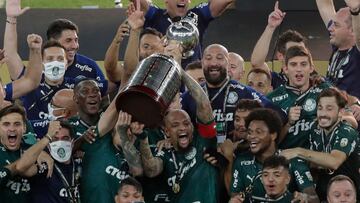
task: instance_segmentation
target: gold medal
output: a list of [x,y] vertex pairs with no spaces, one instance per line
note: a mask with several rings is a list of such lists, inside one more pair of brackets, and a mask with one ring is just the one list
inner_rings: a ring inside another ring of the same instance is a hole
[[180,189],[180,185],[178,183],[174,183],[172,187],[173,192],[175,193],[179,193]]

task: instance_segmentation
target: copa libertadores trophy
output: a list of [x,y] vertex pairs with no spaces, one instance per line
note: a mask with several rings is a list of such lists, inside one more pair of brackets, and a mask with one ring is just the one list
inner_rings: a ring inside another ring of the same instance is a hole
[[[168,107],[179,90],[181,83],[181,66],[170,56],[158,53],[156,53],[144,59],[138,64],[136,69],[130,78],[129,81],[118,96],[116,102],[116,107],[119,112],[121,110],[132,115],[133,121],[138,121],[142,123],[147,127],[153,128],[159,126]],[[170,25],[166,34],[166,41],[174,40],[180,43],[183,49],[183,57],[187,57],[192,55],[193,51],[192,49],[197,45],[199,36],[197,28],[190,21],[186,20],[181,20]]]

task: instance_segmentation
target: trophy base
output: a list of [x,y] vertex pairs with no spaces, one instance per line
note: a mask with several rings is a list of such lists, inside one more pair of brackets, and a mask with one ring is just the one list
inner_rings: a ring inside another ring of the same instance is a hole
[[127,89],[118,95],[118,97],[116,100],[116,107],[118,111],[123,111],[131,115],[132,115],[132,122],[137,121],[143,124],[147,127],[151,128],[155,128],[161,125],[162,120],[167,107],[157,95],[153,90],[143,86],[134,86]]

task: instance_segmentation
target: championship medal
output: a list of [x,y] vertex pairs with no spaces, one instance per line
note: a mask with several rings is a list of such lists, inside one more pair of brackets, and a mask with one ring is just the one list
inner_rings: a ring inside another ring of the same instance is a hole
[[172,187],[173,192],[177,194],[178,192],[179,194],[180,189],[180,185],[178,183],[174,183]]

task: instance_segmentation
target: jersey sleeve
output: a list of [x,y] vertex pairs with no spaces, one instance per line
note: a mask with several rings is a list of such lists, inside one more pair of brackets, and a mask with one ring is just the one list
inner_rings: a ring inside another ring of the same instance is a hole
[[242,180],[241,178],[244,174],[242,170],[242,166],[240,165],[240,161],[241,162],[239,158],[236,158],[234,162],[232,171],[232,175],[230,189],[231,193],[239,193],[246,190],[245,189],[245,188],[243,184],[242,185]]
[[351,156],[350,155],[354,150],[357,144],[358,140],[358,134],[355,129],[354,130],[351,126],[344,124],[342,128],[337,130],[336,130],[335,134],[336,138],[334,143],[332,147],[332,150],[336,150],[344,152],[347,156]]
[[294,159],[292,159],[290,163],[292,168],[293,174],[296,184],[297,187],[296,190],[302,192],[307,188],[310,187],[314,187],[313,178],[311,174],[310,170],[307,164],[304,160],[296,158]]
[[13,87],[12,83],[9,83],[4,86],[5,96],[4,100],[8,101],[12,101],[13,99],[12,100],[13,94]]
[[196,6],[193,10],[198,13],[202,15],[203,19],[206,21],[210,21],[214,19],[215,18],[211,15],[210,4],[208,2],[204,2]]
[[151,21],[155,15],[158,9],[156,6],[152,5],[150,5],[148,10],[145,16],[146,21]]
[[197,123],[197,129],[201,137],[210,139],[216,137],[217,132],[216,131],[216,125],[215,121],[211,121],[210,123],[206,124],[204,124],[200,122]]
[[97,81],[101,81],[105,80],[105,77],[102,71],[98,65],[95,61],[91,61],[91,64],[90,64],[93,69],[94,67],[96,74],[96,79]]

